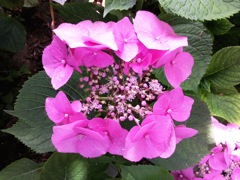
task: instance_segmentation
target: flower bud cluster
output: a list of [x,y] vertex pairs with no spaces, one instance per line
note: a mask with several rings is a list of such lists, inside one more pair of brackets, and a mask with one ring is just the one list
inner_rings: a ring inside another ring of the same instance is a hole
[[[151,114],[152,108],[149,104],[157,99],[157,97],[163,93],[163,86],[159,83],[157,79],[150,79],[150,73],[145,73],[140,77],[134,72],[129,73],[128,75],[124,75],[120,70],[119,72],[119,66],[115,65],[111,65],[111,71],[109,67],[100,69],[98,68],[88,68],[88,72],[90,73],[90,77],[85,77],[80,79],[81,83],[85,82],[83,83],[90,85],[90,95],[86,99],[84,103],[82,100],[82,112],[88,115],[91,111],[102,112],[107,112],[106,117],[118,120],[123,121],[127,119],[131,121],[140,118],[142,121],[147,114]],[[119,75],[115,76],[114,72],[117,71]],[[135,100],[135,106],[131,104]],[[104,77],[107,82],[102,80]],[[152,70],[148,71],[151,72]]]

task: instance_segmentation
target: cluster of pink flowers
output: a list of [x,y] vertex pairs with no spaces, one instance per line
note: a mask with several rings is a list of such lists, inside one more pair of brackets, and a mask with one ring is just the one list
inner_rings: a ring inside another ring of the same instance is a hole
[[[53,128],[52,143],[59,152],[78,153],[85,157],[97,157],[108,153],[120,155],[131,161],[138,161],[144,158],[153,158],[158,157],[167,158],[173,154],[177,144],[183,139],[191,137],[197,134],[197,130],[187,127],[183,124],[175,126],[174,121],[183,122],[189,118],[193,103],[193,99],[184,95],[180,85],[191,73],[194,61],[190,54],[183,51],[183,47],[188,45],[186,37],[176,35],[172,28],[166,23],[161,21],[152,13],[145,11],[138,11],[132,24],[128,17],[116,22],[92,22],[88,20],[75,24],[64,23],[54,30],[55,35],[51,44],[44,49],[43,56],[43,66],[47,74],[51,79],[52,86],[56,90],[63,86],[70,78],[74,70],[82,73],[79,67],[84,66],[87,70],[87,75],[79,79],[79,88],[89,86],[89,96],[85,99],[69,101],[66,95],[61,91],[54,97],[46,98],[46,110],[48,117],[56,124]],[[163,67],[167,79],[174,89],[166,92],[158,80],[152,77],[153,68]],[[127,129],[122,128],[124,121],[132,122],[132,127]],[[93,112],[100,115],[92,119],[87,116]],[[154,103],[153,107],[149,105]]]
[[214,118],[212,116],[212,134],[215,141],[216,145],[211,151],[209,155],[208,153],[198,164],[193,167],[188,167],[190,168],[184,170],[172,172],[176,180],[198,180],[202,179],[207,180],[235,180],[240,179],[240,127],[234,124],[230,124],[224,125],[220,123]]

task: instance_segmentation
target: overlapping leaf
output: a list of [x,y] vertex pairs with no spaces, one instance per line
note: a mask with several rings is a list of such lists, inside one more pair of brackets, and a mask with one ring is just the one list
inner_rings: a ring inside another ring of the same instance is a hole
[[165,10],[166,12],[179,15],[188,19],[194,20],[198,20],[202,21],[207,20],[213,20],[225,18],[230,16],[240,11],[240,1],[238,0],[158,0],[160,4]]
[[240,94],[223,95],[219,95],[208,92],[204,92],[206,93],[202,93],[202,98],[206,103],[207,104],[210,111],[213,116],[217,116],[225,119],[231,123],[236,123],[234,124],[240,125]]
[[3,180],[23,180],[27,179],[32,180],[39,180],[40,178],[40,176],[41,166],[33,161],[29,159],[23,158],[12,163],[5,168],[0,172],[0,179]]
[[151,165],[136,165],[134,166],[121,166],[121,170],[122,180],[143,180],[150,179],[154,180],[155,179],[164,179],[173,180],[173,178],[171,174],[166,170],[160,167]]
[[20,23],[14,19],[9,17],[1,16],[0,14],[0,49],[6,50],[14,53],[20,51],[24,46],[26,39],[26,31],[24,26]]
[[133,7],[136,3],[136,0],[106,0],[105,3],[104,14],[102,15],[106,16],[111,10],[126,10]]
[[233,47],[229,47],[221,49],[221,50],[214,54],[207,70],[206,74],[204,75],[204,79],[206,79],[216,86],[223,88],[224,87],[230,87],[236,85],[240,83],[240,53],[239,55],[240,50],[240,46],[237,46]]

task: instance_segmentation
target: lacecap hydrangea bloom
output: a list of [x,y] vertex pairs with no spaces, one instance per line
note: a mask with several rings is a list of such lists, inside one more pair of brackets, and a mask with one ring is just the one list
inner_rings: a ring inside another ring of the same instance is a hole
[[234,124],[229,124],[225,125],[217,121],[216,119],[212,117],[212,133],[216,146],[212,149],[210,153],[203,157],[201,161],[193,167],[190,167],[184,170],[172,172],[176,180],[183,180],[181,179],[190,180],[198,180],[202,179],[207,180],[236,180],[240,179],[240,127]]
[[[66,84],[71,77],[74,71],[82,74],[75,91],[82,87],[88,93],[88,97],[81,99],[70,99],[63,91],[59,91],[55,97],[47,97],[45,104],[46,112],[48,116],[55,124],[53,128],[52,142],[58,152],[71,153],[78,153],[83,156],[89,158],[97,157],[108,153],[122,156],[128,160],[137,162],[144,158],[168,158],[174,153],[177,143],[184,139],[189,138],[197,134],[197,130],[186,127],[183,123],[189,118],[194,99],[184,95],[180,85],[188,78],[191,73],[194,61],[189,53],[183,51],[183,47],[188,45],[187,37],[177,35],[168,24],[160,20],[152,13],[145,11],[138,11],[132,22],[126,17],[117,22],[93,22],[89,20],[82,21],[77,24],[64,23],[54,30],[55,35],[51,44],[44,49],[43,56],[43,66],[52,83],[53,88],[57,90]],[[152,73],[155,69],[163,67],[167,79],[174,89],[167,91]],[[179,122],[176,127],[175,121]],[[92,114],[96,115],[92,119]]]

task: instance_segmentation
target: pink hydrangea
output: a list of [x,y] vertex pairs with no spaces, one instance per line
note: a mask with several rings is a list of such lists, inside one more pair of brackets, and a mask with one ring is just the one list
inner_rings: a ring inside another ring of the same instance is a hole
[[166,91],[160,96],[156,102],[153,107],[153,113],[155,114],[169,116],[173,119],[180,122],[187,120],[189,118],[193,103],[194,103],[194,100],[193,99],[189,97],[184,95],[182,90],[181,88],[177,88],[170,91],[171,92],[166,92]]
[[147,117],[140,126],[134,126],[129,132],[126,139],[125,149],[123,157],[131,161],[140,161],[143,157],[148,158],[154,158],[159,157],[166,158],[172,155],[176,147],[176,138],[173,123],[170,117],[157,115],[153,115]]
[[82,105],[80,101],[76,100],[71,103],[69,101],[67,97],[64,92],[60,91],[59,91],[55,98],[48,97],[45,102],[45,108],[48,116],[55,124],[59,125],[66,124],[80,120],[86,119],[84,115],[81,113]]
[[168,24],[160,20],[153,14],[147,11],[138,11],[134,20],[134,28],[137,34],[138,39],[149,49],[162,50],[173,50],[183,46],[187,46],[188,45],[187,38],[185,37],[176,35],[171,26]]
[[48,76],[51,78],[51,83],[54,89],[57,89],[64,85],[70,78],[74,70],[75,69],[81,72],[78,66],[77,62],[73,56],[71,50],[70,50],[65,46],[67,45],[56,36],[54,36],[52,43],[44,49],[42,59],[43,67]]

